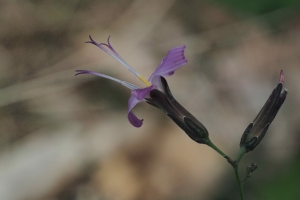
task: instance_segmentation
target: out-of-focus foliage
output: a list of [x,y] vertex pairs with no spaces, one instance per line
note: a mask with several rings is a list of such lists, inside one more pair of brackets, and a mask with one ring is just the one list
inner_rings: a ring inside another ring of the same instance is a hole
[[251,14],[258,15],[263,14],[281,9],[286,7],[299,6],[299,1],[297,0],[255,0],[249,1],[229,0],[213,0],[225,6],[226,7],[233,9],[245,14]]
[[295,199],[299,198],[300,194],[299,187],[298,188],[300,177],[300,170],[299,172],[300,164],[299,159],[294,159],[296,160],[289,165],[291,166],[289,166],[284,169],[277,175],[263,182],[267,183],[263,185],[262,188],[261,196],[261,199],[271,199],[275,200],[286,199]]

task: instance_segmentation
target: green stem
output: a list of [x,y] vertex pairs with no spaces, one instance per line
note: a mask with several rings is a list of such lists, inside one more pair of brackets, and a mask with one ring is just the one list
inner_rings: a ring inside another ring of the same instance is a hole
[[223,157],[232,165],[233,165],[234,161],[233,163],[232,159],[228,156],[216,146],[212,143],[210,139],[208,138],[206,142],[206,144],[212,148],[216,151]]
[[242,146],[239,151],[236,159],[236,162],[238,165],[241,159],[247,151],[245,147]]
[[243,147],[241,147],[239,152],[235,161],[234,160],[235,164],[233,165],[232,165],[234,170],[235,176],[238,183],[239,189],[241,200],[244,200],[244,196],[243,183],[240,178],[238,170],[239,164],[240,161],[243,156],[246,152],[246,149]]
[[241,147],[238,153],[236,160],[234,161],[222,151],[216,146],[212,143],[210,139],[208,138],[206,142],[206,144],[212,148],[228,161],[231,165],[233,167],[236,179],[238,183],[239,191],[241,199],[241,200],[245,200],[244,199],[243,182],[241,181],[238,170],[239,164],[240,161],[243,156],[246,152],[246,149],[243,147]]
[[236,179],[237,180],[240,194],[241,200],[244,200],[244,196],[243,185],[240,179],[238,171],[238,165],[237,165],[233,167]]

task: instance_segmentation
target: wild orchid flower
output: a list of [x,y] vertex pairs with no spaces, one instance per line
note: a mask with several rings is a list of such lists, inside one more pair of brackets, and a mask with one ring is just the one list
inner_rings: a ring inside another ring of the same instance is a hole
[[175,70],[181,67],[187,63],[184,55],[185,45],[176,47],[171,49],[166,56],[161,62],[160,64],[153,73],[147,81],[143,76],[142,76],[135,71],[115,50],[110,43],[110,37],[108,37],[107,44],[103,43],[98,43],[93,40],[90,35],[90,41],[86,42],[93,44],[98,47],[105,52],[118,61],[137,77],[147,86],[144,88],[140,88],[133,84],[117,79],[113,77],[98,73],[87,70],[76,70],[76,75],[83,74],[90,74],[109,79],[117,82],[123,85],[131,90],[131,96],[128,102],[128,118],[131,124],[136,127],[141,127],[143,120],[138,119],[132,110],[138,103],[146,101],[146,98],[150,98],[150,91],[154,89],[158,90],[163,91],[160,77],[165,77],[173,75]]

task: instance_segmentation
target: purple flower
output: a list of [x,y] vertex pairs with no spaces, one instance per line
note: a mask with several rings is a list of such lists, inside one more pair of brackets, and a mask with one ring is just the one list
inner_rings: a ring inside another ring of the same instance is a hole
[[[145,88],[141,88],[135,85],[128,82],[117,79],[113,77],[98,73],[87,70],[76,70],[76,75],[83,74],[90,74],[98,76],[112,80],[117,82],[130,89],[131,91],[131,96],[128,102],[128,118],[131,124],[136,127],[141,127],[143,122],[143,121],[136,117],[132,110],[138,103],[143,102],[147,102],[153,105],[151,101],[150,92],[154,90],[162,91],[164,94],[164,89],[161,81],[161,77],[165,77],[170,76],[174,74],[175,70],[181,67],[187,63],[187,61],[184,56],[185,45],[176,47],[171,49],[166,56],[162,60],[160,64],[153,73],[148,80],[139,74],[128,64],[125,61],[113,48],[110,43],[110,37],[108,37],[107,44],[103,43],[96,43],[89,35],[90,41],[85,43],[90,43],[95,45],[125,66],[125,67],[142,81],[146,86]],[[155,103],[154,106],[159,107],[155,105]]]

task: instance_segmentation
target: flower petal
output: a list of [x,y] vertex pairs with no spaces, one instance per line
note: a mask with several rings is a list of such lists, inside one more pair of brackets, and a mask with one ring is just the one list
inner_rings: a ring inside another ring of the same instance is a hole
[[162,76],[164,77],[173,75],[175,70],[186,64],[187,62],[184,55],[184,51],[186,47],[184,44],[183,46],[179,46],[171,49],[166,56],[161,62],[160,64],[153,73],[150,77],[149,80],[151,83],[155,85],[153,82],[157,82],[160,76]]
[[123,81],[107,75],[98,73],[92,71],[86,70],[78,70],[74,71],[76,72],[75,76],[82,74],[90,74],[101,77],[112,80],[119,83],[128,88],[132,90],[138,89],[138,87],[133,84],[129,83],[130,82]]
[[131,96],[129,99],[128,104],[128,119],[133,126],[137,127],[141,127],[143,123],[143,119],[141,120],[137,118],[135,114],[131,111],[138,103],[146,101],[144,99],[150,92],[155,86],[152,85],[152,86],[146,88],[140,89],[136,89],[131,92],[132,95]]
[[279,81],[280,83],[284,83],[284,74],[282,69],[280,72],[280,76]]

